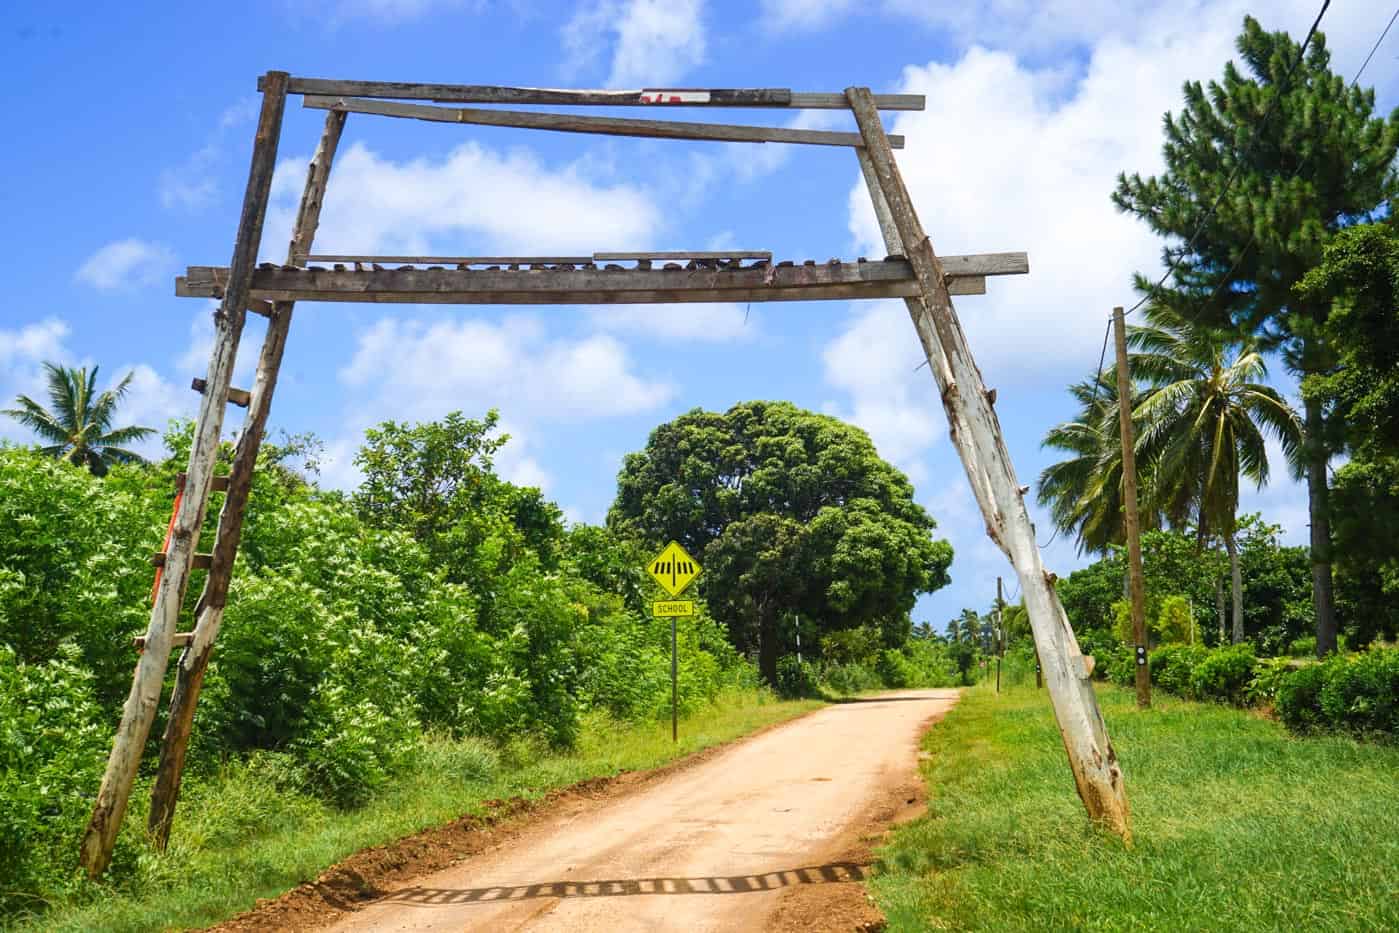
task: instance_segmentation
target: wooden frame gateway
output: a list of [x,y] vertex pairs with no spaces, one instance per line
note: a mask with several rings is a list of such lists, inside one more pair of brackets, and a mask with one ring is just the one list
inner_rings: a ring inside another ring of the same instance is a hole
[[[841,93],[803,93],[781,88],[604,91],[346,81],[293,77],[275,70],[258,79],[262,98],[244,203],[229,266],[191,268],[177,280],[176,294],[220,299],[208,372],[194,387],[202,393],[189,461],[166,549],[152,561],[162,568],[131,688],[81,850],[81,862],[93,877],[107,868],[152,723],[173,647],[181,647],[152,799],[149,828],[159,847],[168,841],[197,700],[223,614],[257,454],[266,426],[295,304],[306,301],[518,304],[903,299],[928,362],[958,451],[990,536],[1012,562],[1020,580],[1045,678],[1078,790],[1090,817],[1129,838],[1129,813],[1122,777],[1089,681],[1089,672],[1036,546],[1034,533],[995,412],[949,297],[984,293],[988,276],[1028,273],[1024,253],[938,257],[921,225],[892,154],[904,139],[886,134],[878,111],[922,110],[925,100],[917,95],[876,95],[858,86]],[[889,256],[883,260],[775,262],[767,252],[599,252],[584,256],[457,257],[316,255],[311,252],[336,151],[349,113],[450,123],[667,139],[854,148]],[[287,95],[302,94],[304,107],[326,110],[324,130],[310,165],[285,264],[257,264]],[[464,107],[460,104],[850,110],[858,133]],[[251,390],[230,384],[245,317],[251,310],[270,319]],[[228,477],[213,476],[226,405],[247,408]],[[208,569],[191,633],[175,632],[192,569]],[[215,540],[209,553],[197,552],[201,520],[213,491],[224,494]]]

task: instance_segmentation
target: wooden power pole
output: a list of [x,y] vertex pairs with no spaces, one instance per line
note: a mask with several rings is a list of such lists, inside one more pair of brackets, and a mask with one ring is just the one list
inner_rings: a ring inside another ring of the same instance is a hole
[[1002,578],[998,575],[997,580],[996,615],[996,693],[1000,694],[1001,676],[1001,663],[1004,653],[1005,637],[1003,617]]
[[1151,703],[1151,691],[1147,658],[1147,638],[1145,621],[1144,588],[1141,552],[1134,440],[1131,406],[1131,384],[1128,369],[1124,308],[1113,308],[1113,325],[1115,334],[1116,364],[1122,456],[1124,522],[1127,541],[1130,602],[1136,665],[1135,683],[1138,707],[1147,709]]

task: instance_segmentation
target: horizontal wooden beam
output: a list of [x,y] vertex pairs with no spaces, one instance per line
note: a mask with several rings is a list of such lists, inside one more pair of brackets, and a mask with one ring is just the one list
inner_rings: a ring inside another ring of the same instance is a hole
[[[207,553],[195,553],[192,557],[191,565],[192,569],[205,570],[209,569],[212,565],[212,555]],[[167,560],[167,555],[163,552],[154,552],[151,557],[150,562],[153,567],[163,568],[166,564]]]
[[[193,632],[187,632],[185,633],[176,633],[171,636],[171,648],[183,648],[189,645],[193,639]],[[146,636],[135,636],[132,640],[133,647],[140,651],[144,651],[146,642]]]
[[[877,262],[761,265],[742,268],[705,269],[595,269],[467,270],[447,268],[354,270],[262,266],[253,273],[253,295],[275,301],[325,301],[383,303],[508,304],[585,304],[813,300],[910,297],[919,294],[910,265],[900,257]],[[1004,253],[985,256],[948,257],[949,289],[954,294],[984,294],[985,275],[1012,274]],[[220,267],[190,267],[177,281],[176,295],[191,297],[216,297],[227,284],[227,269]]]
[[[360,81],[294,77],[289,80],[289,93],[307,95],[424,100],[442,103],[479,103],[525,105],[563,105],[685,107],[730,107],[796,109],[849,109],[844,93],[796,92],[783,88],[715,89],[645,89],[623,90],[557,89],[508,86]],[[873,96],[877,109],[894,111],[917,111],[926,108],[924,95],[888,94]]]
[[[773,142],[858,148],[864,144],[858,133],[786,128],[588,116],[536,112],[444,107],[351,97],[307,96],[302,101],[306,108],[347,112],[440,122],[646,138],[755,143]],[[903,136],[891,135],[887,138],[893,148],[903,148]]]

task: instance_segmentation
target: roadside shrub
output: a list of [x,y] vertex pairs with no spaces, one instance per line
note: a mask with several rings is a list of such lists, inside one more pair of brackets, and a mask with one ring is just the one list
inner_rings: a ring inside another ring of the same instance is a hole
[[885,686],[892,688],[901,688],[913,686],[918,674],[908,660],[900,651],[893,649],[884,649],[878,654],[875,665],[875,672]]
[[1103,670],[1104,677],[1110,682],[1118,686],[1131,687],[1135,682],[1136,661],[1134,649],[1119,644],[1105,653],[1104,657],[1099,658],[1099,664]]
[[955,685],[958,679],[957,666],[946,645],[937,641],[920,639],[911,641],[902,650],[910,669],[907,686],[920,687],[947,687]]
[[778,660],[776,689],[779,695],[785,698],[801,698],[819,695],[818,675],[814,665],[807,661],[798,661],[795,656],[787,655]]
[[1260,658],[1256,663],[1253,677],[1246,690],[1245,697],[1248,704],[1258,706],[1270,706],[1274,704],[1281,686],[1298,668],[1291,657],[1275,657],[1273,658]]
[[1399,734],[1399,649],[1373,648],[1365,652],[1350,656],[1337,656],[1320,665],[1325,670],[1324,681],[1317,698],[1325,722],[1332,728],[1363,734]]
[[1196,698],[1221,701],[1239,704],[1243,702],[1244,694],[1252,678],[1256,659],[1252,646],[1242,643],[1209,651],[1193,668],[1190,677],[1190,694]]
[[1289,729],[1303,733],[1328,727],[1319,700],[1321,691],[1327,680],[1327,664],[1317,664],[1297,670],[1283,680],[1277,689],[1275,708],[1278,716]]
[[20,664],[10,646],[0,645],[0,914],[41,906],[43,898],[23,896],[26,891],[52,891],[74,877],[75,840],[92,808],[89,796],[97,786],[106,758],[107,736],[94,692],[93,675],[79,665],[80,653],[72,645],[60,646],[54,658],[42,664]]
[[1209,650],[1200,645],[1170,644],[1161,647],[1150,653],[1149,662],[1151,681],[1162,689],[1180,695],[1190,695],[1192,676],[1196,666],[1210,654]]
[[851,695],[864,691],[876,689],[882,685],[877,673],[862,665],[852,662],[835,664],[826,668],[823,679],[826,686],[834,693],[841,695]]

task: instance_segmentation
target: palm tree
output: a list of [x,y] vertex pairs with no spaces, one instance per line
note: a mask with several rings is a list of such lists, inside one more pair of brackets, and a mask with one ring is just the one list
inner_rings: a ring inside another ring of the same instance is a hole
[[[1040,474],[1037,497],[1041,506],[1048,508],[1057,530],[1075,535],[1080,553],[1107,553],[1112,545],[1125,543],[1121,448],[1118,418],[1118,397],[1115,373],[1105,368],[1097,377],[1069,386],[1069,391],[1081,407],[1076,419],[1051,427],[1041,445],[1068,453],[1070,457],[1046,467]],[[1144,492],[1139,504],[1144,528],[1156,528],[1160,523],[1149,507],[1150,475],[1139,467],[1139,482]]]
[[1296,414],[1277,391],[1259,381],[1266,376],[1266,364],[1252,341],[1233,332],[1197,324],[1182,311],[1158,305],[1148,309],[1148,325],[1130,329],[1129,343],[1139,351],[1128,358],[1134,376],[1152,385],[1133,413],[1142,427],[1137,440],[1138,462],[1147,464],[1155,479],[1152,491],[1154,504],[1175,528],[1194,523],[1201,542],[1215,535],[1223,540],[1230,561],[1233,604],[1233,642],[1244,638],[1241,576],[1235,532],[1241,475],[1260,487],[1267,482],[1269,472],[1264,433],[1276,436],[1289,460],[1295,460],[1301,439],[1301,424]]
[[18,408],[3,411],[51,443],[40,448],[41,452],[86,467],[96,476],[106,475],[110,462],[145,463],[144,458],[123,446],[155,433],[153,428],[134,426],[111,429],[117,405],[126,393],[134,375],[130,373],[113,388],[99,394],[95,391],[98,367],[69,368],[46,362],[44,366],[53,410],[46,409],[25,395],[17,396]]

